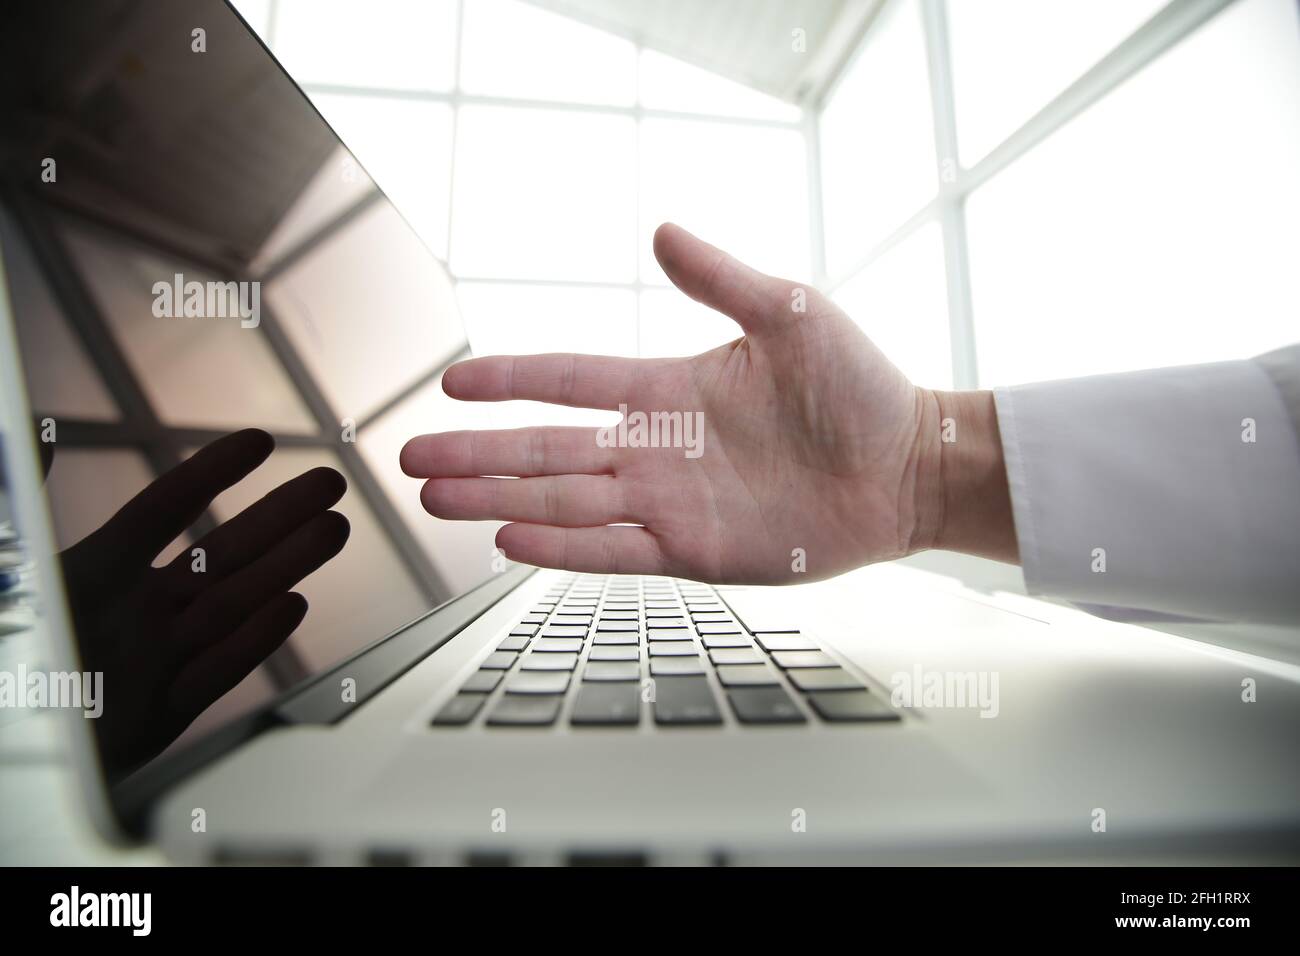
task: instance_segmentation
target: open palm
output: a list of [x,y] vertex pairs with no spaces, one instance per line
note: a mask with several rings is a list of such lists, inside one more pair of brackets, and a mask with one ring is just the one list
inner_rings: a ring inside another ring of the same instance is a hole
[[631,359],[581,355],[495,356],[466,361],[447,370],[443,388],[454,398],[476,401],[532,400],[572,406],[645,413],[702,413],[703,432],[699,447],[610,447],[595,428],[546,428],[441,433],[413,438],[401,452],[405,473],[428,479],[420,492],[425,509],[441,518],[512,521],[498,532],[497,545],[513,560],[541,566],[595,572],[667,574],[714,582],[769,583],[829,576],[867,562],[895,558],[915,549],[923,530],[917,498],[927,494],[933,443],[921,439],[931,417],[927,393],[911,385],[845,314],[816,291],[756,272],[671,223],[656,232],[655,253],[668,276],[684,293],[736,320],[745,336],[708,352],[685,359]]

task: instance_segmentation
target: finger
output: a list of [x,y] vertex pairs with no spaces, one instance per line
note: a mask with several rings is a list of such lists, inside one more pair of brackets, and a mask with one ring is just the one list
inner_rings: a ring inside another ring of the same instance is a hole
[[591,527],[639,520],[629,513],[622,492],[625,484],[610,476],[565,475],[533,478],[466,478],[432,479],[425,483],[421,492],[421,501],[426,511],[437,517],[456,520],[502,520],[570,527]]
[[753,269],[673,223],[663,223],[655,232],[653,245],[656,258],[673,284],[690,297],[732,318],[749,334],[758,335],[775,327],[784,316],[783,309],[788,308],[790,284]]
[[274,447],[274,439],[267,433],[257,429],[246,429],[223,437],[205,446],[184,462],[161,476],[128,502],[100,529],[94,533],[95,548],[117,556],[123,564],[151,562],[159,552],[194,522],[220,493],[244,478],[269,456]]
[[487,431],[460,431],[419,436],[408,441],[401,452],[400,464],[404,473],[413,477],[436,478],[487,476],[493,475],[527,477],[561,474],[604,474],[612,470],[612,454],[609,448],[601,448],[597,440],[598,429],[550,427]]
[[169,692],[169,701],[174,711],[192,719],[233,688],[275,651],[301,623],[308,609],[308,603],[303,596],[289,591],[270,601],[233,632],[186,665],[177,676]]
[[199,540],[194,547],[203,550],[204,569],[200,572],[194,570],[193,549],[184,551],[160,572],[170,593],[186,600],[261,556],[299,527],[337,503],[347,489],[347,481],[333,468],[319,467],[286,482]]
[[464,361],[449,367],[443,375],[443,390],[453,398],[470,401],[528,400],[586,408],[615,410],[626,401],[629,388],[647,367],[656,361],[602,356],[557,353],[553,354],[522,356],[492,356]]
[[186,658],[232,633],[264,605],[290,589],[337,554],[345,544],[350,531],[347,519],[339,512],[327,511],[303,525],[259,559],[202,592],[177,620],[174,654]]
[[530,524],[509,524],[498,530],[495,544],[510,560],[538,566],[583,572],[627,574],[669,574],[655,537],[644,528],[627,526],[576,528],[564,528]]

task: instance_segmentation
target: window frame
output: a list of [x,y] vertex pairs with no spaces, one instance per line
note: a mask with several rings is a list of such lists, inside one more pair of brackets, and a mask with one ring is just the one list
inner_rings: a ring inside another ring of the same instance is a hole
[[[937,222],[942,230],[950,331],[953,389],[971,389],[979,386],[974,305],[972,301],[965,202],[972,193],[1133,75],[1139,72],[1237,0],[1171,0],[975,163],[965,167],[960,160],[946,0],[880,0],[853,43],[851,53],[829,81],[806,105],[805,122],[813,142],[809,146],[810,183],[817,182],[811,199],[818,232],[813,241],[814,267],[818,287],[830,295],[927,223]],[[938,189],[930,200],[868,250],[848,270],[834,276],[826,274],[820,188],[819,119],[854,59],[861,54],[866,40],[887,3],[920,3],[935,132]]]

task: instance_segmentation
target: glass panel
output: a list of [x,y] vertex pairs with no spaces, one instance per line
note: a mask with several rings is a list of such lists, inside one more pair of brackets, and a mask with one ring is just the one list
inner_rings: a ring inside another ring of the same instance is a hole
[[473,0],[465,4],[461,60],[461,87],[468,92],[477,94],[631,106],[636,96],[636,61],[634,45],[626,40],[514,0]]
[[807,279],[810,269],[805,142],[799,130],[691,120],[646,119],[641,127],[641,271],[643,282],[668,282],[653,255],[653,231],[661,221],[674,221],[758,269],[793,279]]
[[987,0],[950,2],[947,6],[960,156],[965,166],[973,165],[1161,8],[1169,0]]
[[[384,635],[373,633],[374,614],[357,595],[383,600],[391,620],[405,622],[427,609],[427,603],[399,557],[391,541],[349,479],[349,489],[334,509],[347,517],[352,527],[344,551],[293,588],[309,600],[309,613],[288,643],[312,670],[331,664],[357,648],[359,632],[375,640]],[[277,486],[313,468],[324,465],[346,473],[336,455],[327,449],[281,448],[248,477],[216,498],[212,509],[219,521],[227,521]],[[397,461],[395,456],[388,465],[391,469]]]
[[643,106],[655,109],[794,122],[799,122],[802,114],[798,107],[711,72],[651,50],[643,50],[640,59],[640,99]]
[[636,356],[636,321],[634,292],[628,289],[463,282],[456,288],[467,332],[475,355],[559,352]]
[[[56,302],[25,241],[21,239],[9,218],[0,209],[0,235],[5,263],[5,276],[18,342],[23,356],[29,408],[34,414],[102,421],[116,421],[120,415],[96,368]],[[59,374],[41,374],[40,370],[59,369]]]
[[692,356],[732,341],[742,336],[743,332],[733,320],[691,299],[676,289],[648,289],[641,293],[639,327],[639,352],[642,357],[663,357]]
[[[315,432],[316,426],[267,343],[261,322],[251,328],[228,307],[225,317],[185,317],[182,312],[185,295],[170,294],[172,317],[159,317],[153,312],[160,301],[154,287],[160,282],[174,290],[177,275],[182,276],[182,290],[192,283],[227,282],[226,277],[216,277],[115,238],[111,244],[93,234],[69,228],[65,233],[71,252],[106,321],[160,419],[167,424],[216,428],[238,428],[253,420],[265,428],[302,433]],[[252,286],[239,302],[252,304]]]
[[448,104],[362,96],[314,94],[311,99],[358,161],[436,255],[446,259],[449,192],[454,113]]
[[291,76],[299,83],[321,83],[415,90],[449,91],[455,83],[456,0],[369,0],[362,6],[346,0],[278,0],[274,52]]
[[1300,23],[1292,0],[1245,0],[1231,7],[971,196],[968,213],[972,281],[981,382],[993,384],[1245,357],[1295,340],[1298,298],[1294,272],[1300,253],[1295,226],[1300,217]]
[[636,187],[635,180],[635,124],[631,117],[590,113],[487,107],[462,107],[458,121],[453,234],[451,255],[452,269],[457,275],[629,282],[635,278]]
[[277,224],[250,265],[252,274],[259,274],[369,193],[375,186],[360,164],[347,150],[340,147],[320,169],[294,204]]
[[833,92],[820,118],[820,145],[827,270],[832,278],[844,275],[878,243],[937,193],[937,179],[933,122],[924,36],[918,3],[913,0],[893,0],[882,9],[868,31],[866,40]]
[[902,240],[834,293],[833,298],[900,370],[919,386],[947,389],[953,387],[949,321],[942,232],[937,224],[929,223]]
[[464,338],[451,284],[442,266],[431,256],[390,205],[380,204],[360,216],[344,231],[322,244],[267,287],[266,298],[318,386],[322,389],[339,419],[350,418],[358,422],[398,390],[439,365],[464,347]]

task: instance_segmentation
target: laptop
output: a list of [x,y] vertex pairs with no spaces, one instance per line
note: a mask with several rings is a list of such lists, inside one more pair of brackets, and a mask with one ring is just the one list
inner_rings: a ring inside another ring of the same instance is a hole
[[[198,863],[647,863],[1292,862],[1300,858],[1300,668],[1288,662],[1093,618],[1071,608],[973,588],[902,563],[790,588],[729,587],[661,577],[577,574],[515,566],[493,548],[494,524],[437,521],[418,507],[418,483],[400,474],[397,450],[413,434],[484,425],[484,412],[442,394],[441,371],[472,352],[447,272],[240,17],[218,0],[181,4],[126,0],[89,6],[31,2],[9,9],[3,43],[0,345],[11,492],[43,586],[42,625],[57,651],[53,667],[102,690],[100,716],[69,709],[67,722],[87,813],[106,840],[155,842],[171,860]],[[341,475],[330,555],[300,582],[248,577],[248,586],[303,595],[302,620],[274,647],[241,641],[240,619],[181,615],[195,597],[156,586],[166,568],[186,565],[201,582],[209,537],[259,500],[270,525],[292,510],[294,496],[263,497],[323,467]],[[176,527],[175,494],[199,495],[202,505]],[[257,460],[227,475],[231,441]]]

